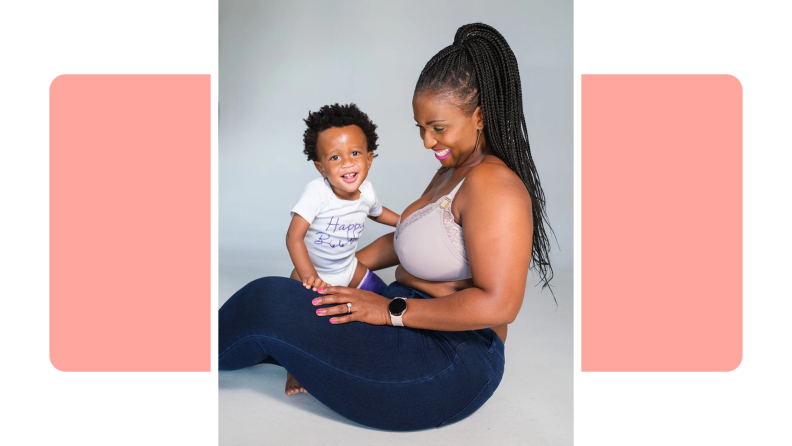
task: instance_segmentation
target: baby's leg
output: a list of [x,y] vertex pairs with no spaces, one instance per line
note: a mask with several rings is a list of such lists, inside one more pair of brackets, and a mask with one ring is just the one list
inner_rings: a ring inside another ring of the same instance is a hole
[[368,269],[363,263],[358,261],[355,271],[351,280],[348,287],[353,288],[358,287],[361,282],[366,274]]
[[[358,288],[364,290],[373,292],[381,295],[387,287],[387,284],[378,276],[359,261],[353,282],[351,282],[349,286]],[[355,279],[359,273],[361,266],[363,270],[362,277],[356,281]]]

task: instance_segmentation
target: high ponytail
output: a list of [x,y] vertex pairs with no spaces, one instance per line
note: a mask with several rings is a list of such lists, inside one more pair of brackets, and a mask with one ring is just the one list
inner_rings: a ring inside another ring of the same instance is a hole
[[493,155],[502,160],[524,183],[531,197],[534,228],[533,235],[532,268],[538,271],[544,288],[554,276],[549,259],[550,244],[545,228],[551,230],[545,210],[545,199],[531,154],[523,111],[521,85],[516,57],[502,35],[492,27],[481,23],[463,25],[457,30],[453,44],[440,51],[427,63],[420,75],[415,90],[415,97],[422,93],[443,94],[452,94],[464,113],[469,116],[480,106],[484,117],[484,132],[488,147]]

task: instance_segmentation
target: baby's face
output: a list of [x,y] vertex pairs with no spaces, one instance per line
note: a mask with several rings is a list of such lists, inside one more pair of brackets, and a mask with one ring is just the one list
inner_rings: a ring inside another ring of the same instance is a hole
[[318,161],[314,162],[317,169],[327,179],[336,195],[341,199],[353,200],[358,198],[357,192],[361,184],[366,178],[373,159],[373,152],[368,151],[365,136],[361,128],[355,125],[351,125],[344,127],[334,127],[319,132],[317,140],[317,153]]

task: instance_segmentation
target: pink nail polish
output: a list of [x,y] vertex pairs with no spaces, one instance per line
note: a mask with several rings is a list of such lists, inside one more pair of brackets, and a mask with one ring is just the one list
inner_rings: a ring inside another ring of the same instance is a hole
[[335,323],[335,318],[332,318],[328,321],[330,321],[330,323]]
[[312,302],[313,304],[317,304],[319,301],[319,299],[317,298],[315,299],[313,299]]
[[318,292],[322,292],[323,290],[323,288],[320,288],[319,287]]
[[321,315],[323,312],[323,310],[321,309],[317,309],[316,312],[317,315]]

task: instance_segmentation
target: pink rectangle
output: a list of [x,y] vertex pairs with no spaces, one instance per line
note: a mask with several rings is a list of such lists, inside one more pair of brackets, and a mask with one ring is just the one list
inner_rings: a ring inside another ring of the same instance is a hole
[[210,260],[210,128],[210,75],[61,75],[50,85],[50,361],[60,371],[210,371]]
[[726,75],[582,75],[582,286],[582,371],[729,371],[738,367],[742,359],[742,86],[736,78]]

